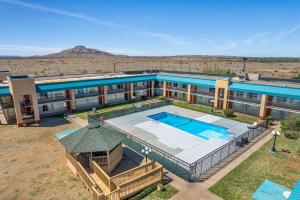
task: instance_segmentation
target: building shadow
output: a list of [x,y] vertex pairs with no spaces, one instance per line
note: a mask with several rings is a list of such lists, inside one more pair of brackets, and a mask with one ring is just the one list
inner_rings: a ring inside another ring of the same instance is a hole
[[[49,117],[43,118],[43,119],[39,125],[39,127],[54,127],[63,125],[70,124],[70,122],[62,116],[56,116],[54,117]],[[33,124],[32,126],[34,126]]]

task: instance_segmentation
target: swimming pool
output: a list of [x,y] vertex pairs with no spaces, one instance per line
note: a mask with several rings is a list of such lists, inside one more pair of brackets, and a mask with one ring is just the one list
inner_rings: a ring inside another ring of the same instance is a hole
[[155,120],[176,128],[194,135],[206,140],[208,140],[212,138],[217,138],[225,140],[230,140],[232,137],[232,135],[228,133],[228,129],[223,127],[207,123],[192,119],[173,114],[166,112],[161,112],[156,114],[147,116],[148,117]]

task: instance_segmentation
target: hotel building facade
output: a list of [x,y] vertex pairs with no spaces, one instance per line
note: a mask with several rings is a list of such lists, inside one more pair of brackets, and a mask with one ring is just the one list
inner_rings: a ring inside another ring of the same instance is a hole
[[280,119],[291,113],[300,114],[300,84],[284,82],[252,81],[239,80],[235,78],[229,78],[218,76],[204,76],[188,74],[161,73],[163,72],[135,74],[113,74],[77,76],[53,77],[45,77],[13,76],[8,72],[0,72],[0,106],[0,124],[9,124],[16,123],[20,126],[30,123],[39,123],[43,117],[99,107],[109,104],[119,103],[129,101],[133,99],[144,99],[162,95],[171,98],[182,100],[191,103],[209,106],[213,105],[217,109],[223,110],[230,108],[237,112],[255,116],[264,119],[269,116]]

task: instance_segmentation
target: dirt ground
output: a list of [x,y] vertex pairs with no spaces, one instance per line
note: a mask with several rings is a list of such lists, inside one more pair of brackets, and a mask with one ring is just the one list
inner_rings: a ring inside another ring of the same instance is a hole
[[[229,70],[238,74],[242,73],[243,63],[242,59],[230,58],[225,59],[212,57],[191,56],[164,57],[145,57],[99,56],[97,57],[80,57],[50,58],[28,58],[6,59],[0,59],[0,70],[8,70],[17,75],[22,75],[27,74],[35,76],[48,76],[55,75],[78,74],[108,72],[112,72],[115,64],[117,71],[162,69],[169,70],[178,70],[199,72],[216,71],[220,70],[227,71]],[[268,62],[250,61],[250,60],[246,62],[246,71],[251,72],[260,73],[264,75],[278,77],[290,78],[300,73],[300,62]]]
[[73,199],[92,199],[92,194],[84,186],[80,179],[73,174],[66,165],[65,152],[63,147],[54,136],[54,133],[60,131],[76,127],[77,126],[60,117],[44,119],[40,127],[24,127],[20,128],[16,126],[0,126],[0,200],[23,199],[21,200],[34,199],[64,200]]

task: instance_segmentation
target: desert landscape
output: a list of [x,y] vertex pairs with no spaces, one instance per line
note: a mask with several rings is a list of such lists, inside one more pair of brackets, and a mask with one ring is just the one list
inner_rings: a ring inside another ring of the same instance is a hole
[[[68,49],[58,53],[43,56],[25,57],[0,57],[0,70],[8,70],[17,75],[29,74],[33,76],[50,76],[55,75],[78,74],[109,72],[117,71],[146,70],[158,69],[201,72],[224,73],[232,73],[239,74],[243,72],[244,61],[242,57],[220,56],[208,56],[196,55],[159,57],[153,56],[135,56],[115,55],[94,49],[90,49],[83,46],[75,46],[74,48]],[[249,57],[246,61],[246,72],[260,73],[267,76],[287,78],[292,78],[300,73],[300,58],[263,58]]]

